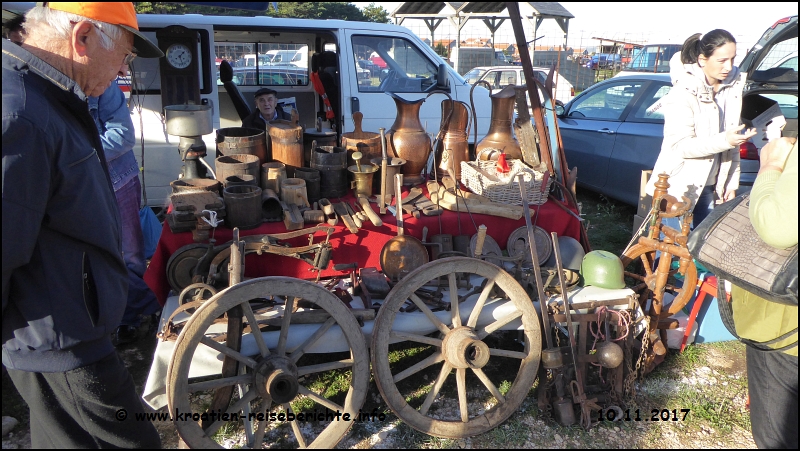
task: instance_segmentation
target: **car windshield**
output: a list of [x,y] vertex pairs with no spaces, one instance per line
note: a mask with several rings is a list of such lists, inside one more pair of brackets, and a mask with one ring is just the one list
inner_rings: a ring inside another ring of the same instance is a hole
[[476,81],[480,80],[487,71],[486,69],[480,69],[476,68],[471,70],[466,74],[465,73],[464,78],[468,84],[472,84]]
[[669,61],[675,53],[679,51],[681,46],[676,43],[671,45],[648,45],[639,50],[634,50],[634,56],[632,61],[627,65],[626,70],[645,72],[669,72]]

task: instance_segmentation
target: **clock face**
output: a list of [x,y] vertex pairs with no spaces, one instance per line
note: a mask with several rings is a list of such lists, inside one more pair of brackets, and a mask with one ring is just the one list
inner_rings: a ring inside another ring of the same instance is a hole
[[191,64],[193,56],[191,51],[186,45],[180,44],[174,44],[169,46],[166,52],[166,58],[168,63],[173,67],[179,69],[185,69]]

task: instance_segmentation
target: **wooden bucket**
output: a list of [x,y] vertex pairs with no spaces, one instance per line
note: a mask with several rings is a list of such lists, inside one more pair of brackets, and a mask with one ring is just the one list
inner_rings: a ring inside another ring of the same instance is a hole
[[306,184],[306,189],[309,203],[317,202],[321,198],[320,185],[320,171],[313,168],[296,168],[295,173],[296,177],[304,180]]
[[206,191],[214,192],[215,194],[219,195],[221,191],[221,184],[219,180],[200,178],[193,179],[182,179],[176,180],[170,183],[173,194],[189,192]]
[[313,144],[315,141],[317,146],[337,146],[337,137],[335,132],[331,131],[322,131],[318,132],[314,129],[305,131],[303,144],[304,148],[304,159],[305,163],[309,163],[311,160],[311,154],[313,150]]
[[330,198],[345,196],[348,190],[347,159],[347,152],[344,148],[325,146],[323,147],[318,147],[312,151],[312,158],[310,164],[311,168],[319,170],[320,174],[320,190],[321,196]]
[[256,155],[259,159],[261,165],[270,159],[267,154],[266,139],[266,131],[253,128],[236,127],[224,128],[217,130],[217,134],[216,141],[219,154],[227,156],[237,154],[245,154]]
[[260,169],[259,171],[260,161],[258,156],[247,154],[236,154],[217,157],[215,161],[216,175],[217,180],[224,183],[228,177],[236,175],[252,175],[256,181],[257,186],[259,183]]
[[262,166],[261,173],[261,183],[260,185],[262,189],[270,189],[277,194],[280,194],[280,187],[281,181],[287,178],[285,164],[276,161],[264,163]]
[[381,158],[382,154],[380,134],[372,132],[366,132],[362,131],[361,123],[363,118],[362,112],[355,112],[353,118],[355,128],[353,132],[343,133],[341,140],[342,145],[347,151],[348,155],[347,166],[355,165],[356,163],[352,158],[352,154],[357,151],[361,152],[363,161],[369,161],[373,158]]
[[305,206],[310,207],[308,199],[305,180],[298,178],[287,178],[281,182],[281,192],[280,197],[282,201],[288,205],[296,205],[299,207]]
[[255,186],[237,185],[225,188],[223,193],[226,209],[226,225],[230,228],[250,229],[258,227],[262,222],[262,204],[261,199],[262,195],[260,187]]
[[270,141],[269,146],[273,160],[283,162],[286,166],[286,172],[288,177],[294,177],[294,168],[304,167],[303,141],[303,128],[287,121],[279,120],[266,123]]

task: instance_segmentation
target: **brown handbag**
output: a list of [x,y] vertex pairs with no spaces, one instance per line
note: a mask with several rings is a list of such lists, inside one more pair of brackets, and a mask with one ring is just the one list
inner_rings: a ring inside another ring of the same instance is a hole
[[798,245],[783,249],[778,249],[768,245],[760,238],[751,223],[749,216],[750,193],[745,193],[728,202],[718,206],[690,234],[688,240],[688,248],[692,256],[710,270],[720,279],[727,280],[762,298],[781,304],[797,306]]

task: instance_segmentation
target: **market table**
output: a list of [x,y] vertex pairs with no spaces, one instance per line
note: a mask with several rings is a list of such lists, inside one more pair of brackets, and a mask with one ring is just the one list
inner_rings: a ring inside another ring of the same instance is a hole
[[[333,249],[329,266],[322,272],[321,277],[343,274],[333,269],[334,264],[357,263],[359,268],[380,268],[380,252],[385,243],[397,235],[396,219],[388,213],[380,217],[384,225],[377,227],[366,221],[356,235],[351,233],[340,220],[330,238]],[[183,246],[194,243],[191,232],[173,233],[165,220],[159,242],[143,279],[155,294],[162,306],[166,303],[170,288],[166,272],[168,261],[171,255]],[[421,239],[424,227],[428,227],[428,239],[440,233],[439,218],[441,222],[442,233],[459,235],[459,221],[462,233],[471,236],[477,232],[468,213],[461,213],[445,210],[440,217],[422,215],[418,219],[407,213],[403,216],[404,233]],[[248,254],[245,258],[245,277],[288,276],[303,279],[314,279],[316,275],[307,263],[297,259],[283,256]],[[530,206],[541,213],[536,225],[549,232],[555,232],[559,235],[580,239],[580,225],[577,218],[566,211],[551,198],[541,206]],[[505,249],[508,237],[514,230],[525,225],[525,217],[515,220],[490,215],[472,214],[476,226],[487,225],[487,234],[497,242],[501,249]],[[240,231],[241,236],[286,233],[286,228],[283,222],[262,223],[258,228]],[[232,239],[232,230],[221,224],[212,232],[217,244],[222,244]],[[286,241],[293,246],[303,246],[308,244],[307,238],[302,236]],[[356,200],[351,193],[341,199],[351,204]],[[324,233],[318,232],[315,236],[315,243],[324,240]],[[339,198],[330,198],[331,203],[338,202]],[[377,205],[371,204],[374,211],[378,212]],[[306,223],[306,228],[318,225]],[[404,187],[404,197],[407,193],[408,187]]]

